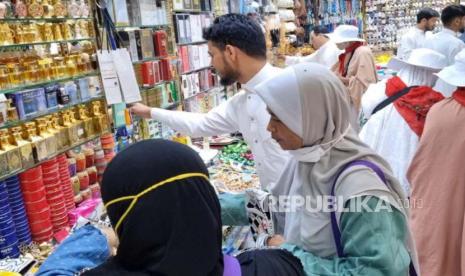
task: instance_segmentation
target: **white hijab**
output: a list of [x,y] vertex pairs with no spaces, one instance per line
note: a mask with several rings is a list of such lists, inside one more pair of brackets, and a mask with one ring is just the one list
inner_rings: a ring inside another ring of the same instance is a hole
[[[336,196],[342,196],[345,201],[358,196],[369,195],[388,198],[387,202],[405,215],[406,223],[409,215],[401,202],[406,202],[406,197],[398,181],[393,177],[389,165],[360,140],[349,124],[350,111],[349,98],[344,85],[330,70],[318,64],[304,63],[287,68],[274,78],[264,82],[255,88],[258,95],[262,98],[269,108],[286,126],[303,139],[304,148],[291,152],[293,156],[276,185],[270,189],[274,196],[287,195],[301,195],[313,200],[320,196],[330,195],[332,185],[339,170],[349,162],[360,159],[370,161],[380,167],[386,175],[387,186],[367,168],[358,166],[346,170],[339,179],[343,179],[350,174],[357,177],[356,183],[343,180],[336,183]],[[310,213],[303,210],[297,212],[277,213],[276,220],[277,232],[284,235],[286,240],[321,257],[329,257],[337,255],[330,223],[330,212]],[[406,242],[415,264],[416,256],[411,238]],[[337,216],[339,221],[340,212]]]

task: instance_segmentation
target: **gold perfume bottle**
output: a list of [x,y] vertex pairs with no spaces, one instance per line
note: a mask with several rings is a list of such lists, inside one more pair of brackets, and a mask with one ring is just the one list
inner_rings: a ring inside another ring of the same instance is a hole
[[38,136],[34,122],[29,122],[24,125],[23,132],[23,138],[31,143],[33,148],[33,152],[34,158],[36,163],[45,160],[47,157],[47,147],[46,142],[42,137]]
[[[75,118],[74,111],[70,109],[71,110],[69,110],[65,112],[67,115],[66,117],[68,121],[70,126],[69,131],[69,136],[71,144],[72,145],[73,145],[80,142],[81,141],[79,137],[79,128],[78,123]],[[81,130],[82,132],[84,131],[82,130]]]
[[69,126],[70,126],[67,121],[63,119],[63,113],[59,114],[57,113],[53,115],[52,125],[61,133],[59,135],[61,142],[62,149],[72,146],[71,145],[69,134]]
[[5,89],[10,87],[10,84],[8,72],[8,68],[5,66],[0,66],[0,89]]
[[78,137],[79,142],[82,142],[86,138],[85,133],[84,123],[82,120],[78,119],[76,115],[80,114],[79,113],[79,108],[78,110],[77,106],[75,110],[71,109],[69,111],[72,124],[75,125]]
[[36,0],[32,0],[32,1],[28,6],[28,12],[29,16],[36,18],[39,18],[43,16],[44,14],[44,10],[42,5],[38,3],[37,2]]
[[50,5],[48,0],[42,0],[42,5],[44,12],[43,17],[46,18],[51,18],[55,15],[54,11],[54,7],[51,5]]
[[79,105],[78,108],[78,120],[79,118],[82,122],[83,121],[85,133],[85,137],[88,138],[94,136],[95,134],[94,124],[92,118],[91,119],[88,115],[88,111],[85,105]]
[[10,99],[8,99],[7,116],[7,120],[11,122],[12,121],[17,121],[19,120],[17,111],[16,107],[12,106],[12,100]]
[[102,113],[101,108],[101,102],[99,101],[95,101],[91,103],[92,107],[92,113],[94,124],[95,131],[96,133],[101,134],[109,130],[109,123],[108,118],[106,113]]
[[61,134],[54,124],[54,119],[52,115],[48,115],[43,117],[45,120],[46,127],[48,132],[50,132],[56,139],[56,145],[57,151],[62,150],[63,148],[63,146]]
[[71,23],[69,22],[63,22],[65,23],[60,23],[62,34],[64,40],[72,40],[74,38],[71,29]]
[[54,40],[59,41],[63,40],[63,37],[61,28],[59,24],[54,24],[53,26],[53,30]]
[[2,152],[2,154],[6,156],[6,158],[8,165],[8,173],[13,173],[22,169],[21,157],[20,153],[19,148],[15,146],[10,144],[8,138],[8,131],[5,129],[1,129],[0,132],[0,149]]
[[67,11],[65,5],[60,1],[62,0],[56,0],[53,5],[56,18],[57,17],[65,17],[67,15]]
[[17,86],[22,85],[24,80],[23,79],[21,76],[21,69],[20,64],[16,63],[7,64],[10,71],[9,77],[10,83],[13,87]]
[[21,160],[23,168],[30,168],[34,166],[35,162],[34,160],[32,144],[22,138],[22,131],[21,127],[14,127],[10,129],[10,136],[9,143],[18,147],[21,156]]
[[56,153],[57,151],[57,140],[55,136],[50,132],[48,131],[44,117],[36,120],[36,124],[37,132],[38,136],[43,137],[45,141],[47,146],[47,155],[50,156]]

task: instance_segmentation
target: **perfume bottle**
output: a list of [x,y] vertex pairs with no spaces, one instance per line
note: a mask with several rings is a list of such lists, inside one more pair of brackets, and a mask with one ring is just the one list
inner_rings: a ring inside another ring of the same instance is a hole
[[44,12],[43,18],[51,18],[55,15],[54,13],[54,9],[53,5],[50,5],[48,0],[42,0],[42,5]]
[[108,118],[106,113],[102,113],[101,108],[101,102],[99,101],[96,101],[92,102],[92,115],[94,123],[95,132],[101,134],[109,130],[109,123]]
[[80,17],[80,8],[76,1],[77,0],[72,0],[71,3],[68,4],[68,13],[70,17],[76,18]]
[[80,142],[84,141],[85,137],[86,138],[85,134],[84,121],[78,119],[79,110],[76,106],[76,109],[74,110],[71,109],[69,112],[70,113],[71,121],[75,126],[76,128],[79,141]]
[[12,105],[12,100],[10,99],[8,99],[7,116],[7,120],[11,122],[12,121],[19,121],[18,114],[16,107]]
[[35,162],[34,160],[32,144],[29,142],[23,139],[22,135],[22,131],[21,127],[14,127],[10,129],[10,135],[9,140],[10,144],[17,146],[19,150],[21,156],[21,160],[23,168],[30,168],[34,166]]
[[54,39],[58,41],[64,40],[63,39],[63,37],[61,28],[59,24],[54,24],[53,27],[53,31]]
[[10,85],[8,73],[8,68],[5,66],[0,66],[0,89],[5,89],[10,87]]
[[13,87],[16,86],[22,85],[24,80],[22,79],[21,74],[21,69],[20,64],[16,63],[17,64],[9,64],[8,67],[10,70],[9,78],[10,82],[10,83]]
[[75,118],[75,113],[74,111],[70,109],[71,110],[66,111],[68,121],[70,125],[69,134],[71,144],[73,145],[80,142],[81,141],[80,136],[82,137],[83,129],[81,129],[81,135],[79,134],[79,126],[77,121]]
[[29,122],[24,125],[23,132],[23,138],[31,143],[33,148],[33,152],[34,158],[36,163],[40,162],[46,159],[47,157],[47,146],[46,141],[42,137],[37,135],[37,131],[34,122]]
[[28,6],[28,12],[29,16],[35,18],[39,18],[43,16],[44,14],[44,10],[42,5],[38,3],[37,2],[36,0],[32,0],[32,4],[31,2]]
[[62,34],[64,40],[72,40],[74,38],[73,35],[72,30],[71,32],[71,27],[69,22],[63,22],[65,23],[60,23]]
[[1,129],[0,132],[0,148],[1,154],[5,156],[7,161],[8,173],[13,173],[18,171],[22,169],[21,157],[20,152],[18,147],[9,143],[8,135],[8,131],[5,129]]
[[56,114],[53,114],[52,125],[57,131],[58,129],[58,139],[60,144],[60,148],[63,149],[71,146],[71,143],[69,139],[68,130],[65,125],[61,125],[60,122],[60,117],[57,112]]
[[41,118],[36,120],[36,124],[37,132],[38,136],[41,136],[45,140],[47,147],[47,152],[49,156],[55,154],[57,151],[57,140],[55,136],[50,132],[48,131],[46,123],[44,118]]
[[23,18],[27,16],[28,10],[26,4],[21,0],[17,0],[15,6],[15,13],[18,18]]
[[92,118],[91,119],[88,115],[88,112],[85,106],[83,105],[79,105],[78,108],[78,119],[82,121],[84,126],[85,136],[87,138],[91,137],[95,135],[94,124]]
[[86,2],[88,1],[82,0],[80,2],[80,11],[81,17],[86,17],[86,18],[90,16],[90,9],[88,4]]
[[67,15],[67,11],[65,5],[60,1],[62,0],[56,0],[53,5],[56,18],[57,17],[65,17]]

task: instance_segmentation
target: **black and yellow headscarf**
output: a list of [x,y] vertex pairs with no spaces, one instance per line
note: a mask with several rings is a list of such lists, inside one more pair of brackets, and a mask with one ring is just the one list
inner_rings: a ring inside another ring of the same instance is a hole
[[201,158],[190,148],[181,144],[164,140],[148,140],[133,145],[117,155],[106,169],[101,189],[102,197],[112,224],[116,231],[120,242],[117,251],[117,255],[102,265],[83,274],[86,275],[188,275],[192,276],[223,275],[223,256],[221,250],[222,234],[220,205],[214,190],[208,180],[208,172]]

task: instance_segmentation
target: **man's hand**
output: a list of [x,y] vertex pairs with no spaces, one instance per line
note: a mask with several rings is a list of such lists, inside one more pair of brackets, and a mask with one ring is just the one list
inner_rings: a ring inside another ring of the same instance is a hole
[[279,247],[280,246],[285,242],[284,238],[280,235],[275,235],[268,239],[267,244],[269,246]]
[[146,119],[150,119],[151,117],[151,108],[147,106],[140,103],[134,103],[130,108],[131,113],[135,115],[139,116]]

